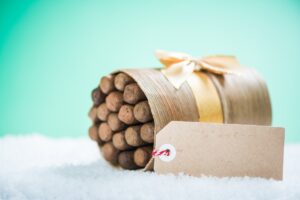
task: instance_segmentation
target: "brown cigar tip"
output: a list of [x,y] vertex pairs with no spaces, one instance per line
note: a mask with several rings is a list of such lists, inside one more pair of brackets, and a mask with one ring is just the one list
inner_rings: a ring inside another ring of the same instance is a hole
[[107,103],[102,103],[97,109],[97,116],[100,120],[105,121],[107,121],[108,116],[110,113],[110,112],[107,107],[106,104]]
[[123,94],[121,92],[115,91],[113,92],[111,92],[106,98],[106,105],[109,110],[113,112],[118,112],[121,107],[123,104]]
[[107,123],[104,122],[100,124],[98,132],[99,136],[101,140],[107,142],[111,140],[113,135],[113,133],[111,129]]
[[125,139],[124,130],[123,132],[119,132],[114,134],[112,140],[113,144],[117,149],[122,150],[127,150],[133,148],[129,145],[128,145]]
[[94,106],[98,107],[96,106],[98,106],[105,101],[105,99],[106,95],[101,91],[99,87],[95,88],[92,92],[91,97],[92,95],[92,99]]
[[140,122],[145,123],[152,120],[153,119],[150,107],[148,103],[148,101],[143,101],[139,103],[134,106],[134,117]]
[[88,114],[89,118],[94,122],[92,123],[98,123],[99,121],[97,117],[97,108],[96,107],[92,107],[89,112]]
[[116,149],[111,142],[107,142],[109,143],[105,143],[101,148],[102,153],[105,160],[109,161],[111,164],[116,165],[118,162],[118,158],[119,150]]
[[141,89],[137,83],[132,83],[128,85],[127,85],[124,90],[124,94],[123,95],[124,101],[130,104],[136,104],[138,102],[146,99],[146,97],[144,93]]
[[119,154],[118,160],[119,164],[122,168],[131,170],[139,168],[135,163],[134,160],[134,151],[124,151]]
[[146,123],[141,126],[140,134],[143,141],[150,143],[153,143],[154,141],[154,123],[152,122],[148,123]]
[[134,82],[134,81],[130,76],[126,74],[121,72],[122,73],[117,74],[114,80],[115,88],[119,90],[120,91],[124,91],[125,86],[129,84]]
[[141,139],[140,134],[140,126],[130,126],[132,127],[128,127],[125,131],[125,137],[126,141],[129,145],[137,147],[145,144],[145,142]]
[[118,118],[123,122],[126,124],[131,125],[131,124],[135,124],[137,121],[134,117],[134,111],[133,113],[134,107],[130,105],[122,105],[120,109],[118,114]]
[[107,75],[109,76],[105,76],[101,78],[100,83],[100,88],[103,93],[107,94],[115,89],[114,84],[114,75]]
[[99,140],[98,131],[98,127],[94,125],[90,127],[88,131],[89,132],[89,136],[92,140],[97,141]]
[[113,131],[118,131],[122,130],[126,127],[125,123],[124,123],[118,118],[118,114],[116,113],[110,113],[108,117],[107,121],[110,127]]
[[146,165],[149,161],[151,157],[151,153],[153,149],[152,147],[143,147],[136,149],[136,151],[134,153],[134,160],[136,164],[137,165],[141,167],[145,167]]

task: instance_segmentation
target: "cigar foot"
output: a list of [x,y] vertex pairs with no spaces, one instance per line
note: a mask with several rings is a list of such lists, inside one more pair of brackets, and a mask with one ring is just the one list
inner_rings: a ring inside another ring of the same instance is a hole
[[101,151],[105,160],[106,160],[112,164],[115,165],[118,163],[118,158],[119,150],[116,149],[110,141],[109,143],[105,143],[101,148]]
[[100,139],[98,133],[98,127],[94,125],[90,127],[89,130],[89,137],[93,140],[98,142]]
[[104,122],[100,124],[98,132],[99,136],[101,140],[107,142],[111,140],[113,135],[113,133],[111,129],[107,123],[105,122]]
[[92,107],[89,112],[88,115],[91,120],[92,120],[93,124],[98,124],[100,121],[97,116],[97,108],[96,107]]
[[124,91],[126,85],[127,85],[134,82],[134,81],[131,77],[124,73],[120,73],[117,75],[116,76],[114,80],[115,88],[120,91]]
[[128,145],[125,138],[125,135],[124,130],[123,132],[119,132],[114,134],[112,140],[113,144],[117,149],[122,150],[128,150],[133,148],[132,146]]
[[125,123],[124,123],[118,118],[118,114],[116,113],[111,113],[110,115],[109,113],[108,119],[107,121],[109,125],[113,132],[114,131],[119,131],[125,129],[126,126]]
[[121,92],[113,91],[115,92],[111,92],[106,98],[106,105],[109,110],[113,112],[118,112],[121,107],[123,103],[123,94]]
[[136,119],[140,122],[144,123],[152,120],[153,119],[150,107],[148,103],[148,101],[144,101],[139,103],[134,106],[134,115],[135,119]]
[[147,146],[149,147],[141,147],[135,150],[134,154],[134,158],[135,164],[141,167],[145,167],[146,165],[149,161],[152,155],[152,153],[153,147],[151,146]]
[[141,127],[140,133],[142,140],[148,143],[153,143],[154,141],[154,123],[152,122],[144,124]]
[[146,97],[144,93],[138,85],[137,83],[134,83],[127,85],[125,88],[123,96],[125,102],[129,103],[130,104],[135,104],[140,101],[145,100],[146,100]]
[[102,103],[97,109],[97,117],[102,121],[107,121],[108,116],[110,113],[110,112],[107,107],[106,104],[107,103]]
[[124,151],[119,154],[118,160],[119,164],[122,168],[131,170],[141,168],[135,164],[134,159],[134,151]]
[[138,123],[139,122],[135,119],[134,114],[134,107],[130,105],[123,105],[120,109],[118,114],[118,118],[123,122],[126,124],[130,125]]
[[127,144],[131,145],[132,146],[136,147],[146,144],[141,138],[140,135],[140,127],[142,126],[130,126],[132,127],[128,127],[125,131],[125,137]]
[[105,99],[106,95],[101,91],[99,87],[95,88],[92,92],[91,97],[92,95],[92,100],[95,107],[99,106],[99,105],[105,101]]
[[112,75],[107,75],[109,76],[105,76],[101,78],[100,83],[100,88],[103,93],[107,94],[114,90],[115,89],[114,84],[114,76]]

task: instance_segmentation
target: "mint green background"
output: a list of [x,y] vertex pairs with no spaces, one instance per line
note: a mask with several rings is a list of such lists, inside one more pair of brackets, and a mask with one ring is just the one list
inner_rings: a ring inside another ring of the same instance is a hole
[[242,64],[256,68],[262,75],[268,84],[272,100],[274,125],[286,127],[287,142],[300,142],[299,124],[300,114],[300,93],[298,88],[300,81],[300,3],[296,0],[276,1],[226,1],[207,1],[109,1],[60,1],[56,0],[42,1],[8,1],[0,2],[0,136],[8,134],[29,134],[37,132],[50,136],[86,136],[86,131],[90,123],[86,113],[91,105],[90,91],[99,82],[99,77],[121,67],[150,67],[159,65],[153,55],[155,49],[162,49],[187,52],[193,55],[226,54],[235,54]]

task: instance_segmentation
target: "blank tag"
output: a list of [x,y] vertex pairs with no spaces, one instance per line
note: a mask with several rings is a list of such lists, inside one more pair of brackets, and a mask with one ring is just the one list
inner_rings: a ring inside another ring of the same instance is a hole
[[175,173],[173,174],[183,173],[194,176],[202,176],[200,175],[223,177],[241,177],[246,176],[253,177],[274,178],[272,179],[282,180],[283,172],[284,129],[267,126],[244,125],[230,124],[215,124],[195,122],[181,122],[173,121],[163,128],[156,136],[155,146],[157,150],[163,151],[167,149],[169,151],[168,155],[164,154],[154,158],[154,171],[161,174],[168,173]]

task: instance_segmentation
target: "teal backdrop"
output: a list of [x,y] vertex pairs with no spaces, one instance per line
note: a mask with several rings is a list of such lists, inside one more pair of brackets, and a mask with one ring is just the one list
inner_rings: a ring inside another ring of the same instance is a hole
[[164,0],[142,1],[76,1],[51,0],[29,1],[1,0],[0,7],[0,136],[38,133],[54,137],[85,136],[90,123],[87,113],[91,105],[90,92],[99,81],[99,77],[121,67],[155,67],[160,66],[152,53],[157,49],[188,52],[193,55],[226,54],[236,55],[242,64],[256,68],[266,81],[271,95],[273,111],[273,125],[286,127],[286,142],[299,142],[300,96],[299,84],[300,78],[300,0],[278,1],[274,0],[228,1],[177,1]]

